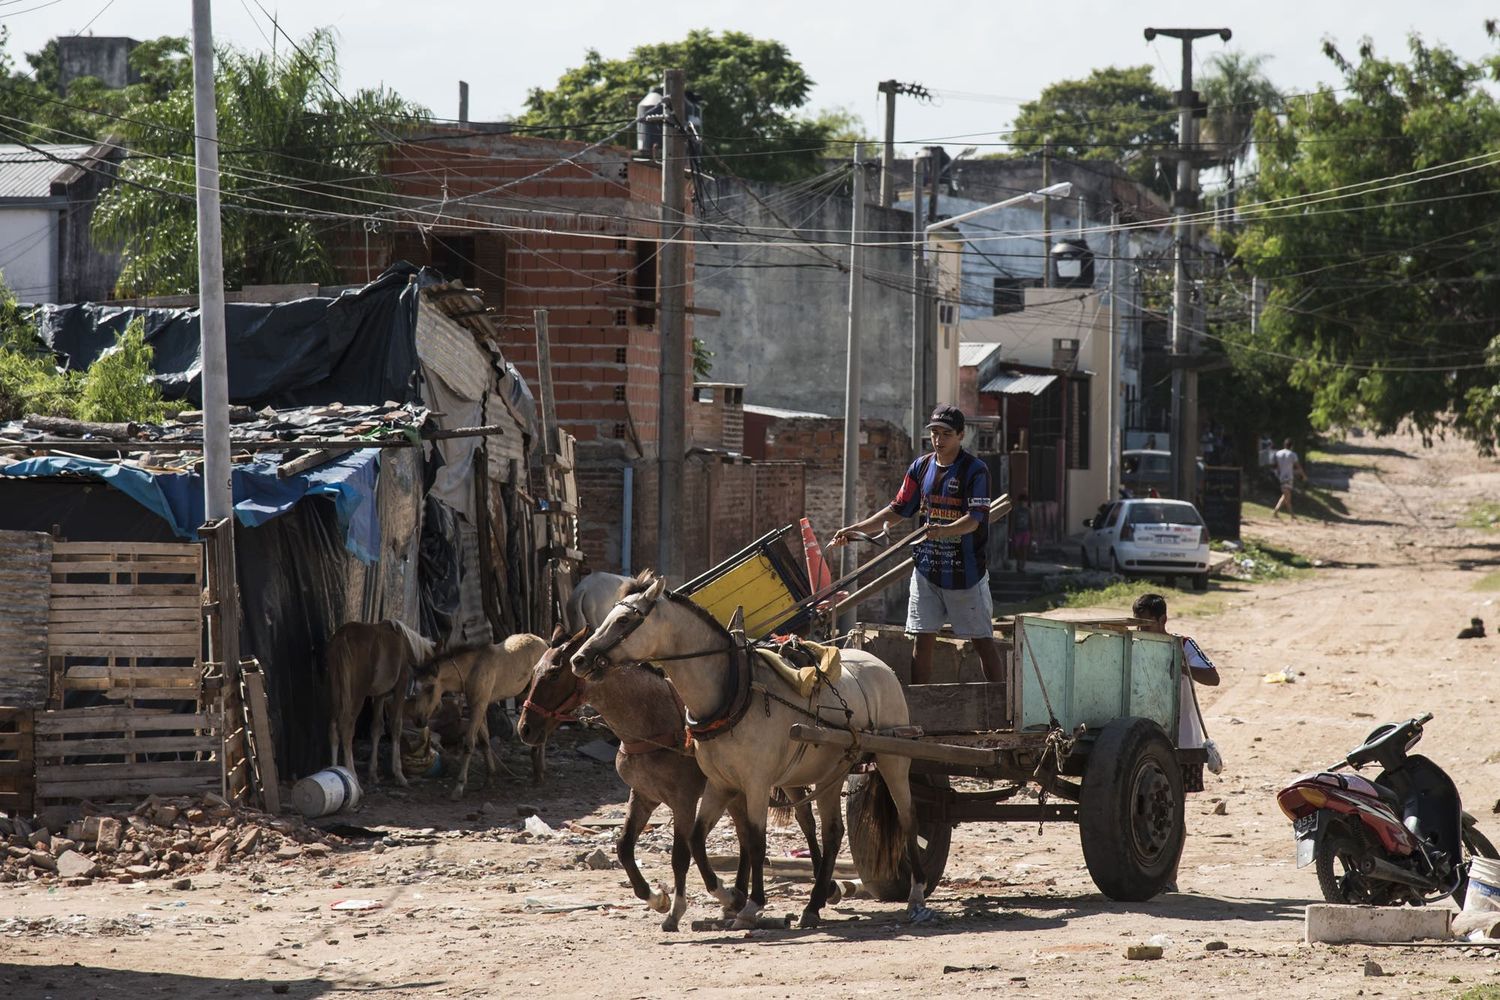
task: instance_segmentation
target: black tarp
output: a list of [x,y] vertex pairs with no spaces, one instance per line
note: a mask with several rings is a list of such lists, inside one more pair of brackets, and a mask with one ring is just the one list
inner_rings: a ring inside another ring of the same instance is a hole
[[[419,401],[415,333],[418,287],[442,279],[434,272],[399,261],[368,286],[333,297],[317,297],[276,304],[229,303],[225,308],[230,402],[254,406],[291,407],[339,402],[353,404]],[[143,318],[161,391],[169,399],[187,399],[200,405],[199,310],[125,307],[103,304],[46,305],[37,311],[38,335],[73,370],[84,370],[109,348],[133,318]]]

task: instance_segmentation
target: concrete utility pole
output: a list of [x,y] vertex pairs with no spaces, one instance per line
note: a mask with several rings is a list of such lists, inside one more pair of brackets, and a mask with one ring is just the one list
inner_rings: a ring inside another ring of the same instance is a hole
[[233,546],[233,525],[227,365],[220,208],[220,186],[213,47],[210,0],[192,0],[192,30],[200,322],[201,391],[203,408],[205,513],[208,521],[229,520],[230,544],[224,548],[228,556],[221,581],[221,620],[223,627],[222,667],[226,680],[237,683],[239,660],[239,609]]
[[881,208],[891,208],[894,202],[895,184],[893,175],[894,157],[895,101],[898,95],[912,96],[922,100],[930,100],[932,94],[920,84],[904,83],[893,80],[888,80],[878,83],[878,91],[885,96],[884,146],[882,156],[881,186],[879,195]]
[[458,121],[462,124],[467,124],[469,120],[469,84],[465,81],[459,80],[459,102]]
[[1109,282],[1110,307],[1108,352],[1106,378],[1109,394],[1107,401],[1107,477],[1108,499],[1112,500],[1118,495],[1120,442],[1119,401],[1120,393],[1119,374],[1119,343],[1118,275],[1121,253],[1118,208],[1112,208],[1110,217],[1111,255]]
[[660,403],[658,427],[659,454],[658,459],[658,571],[679,584],[683,579],[682,549],[679,540],[685,445],[686,368],[685,248],[681,241],[688,237],[684,223],[686,198],[685,71],[675,69],[666,71],[663,132],[662,183],[658,303],[660,343]]
[[[862,389],[861,354],[861,331],[864,291],[864,248],[861,244],[865,237],[865,180],[861,143],[855,143],[853,149],[853,200],[850,239],[850,265],[843,458],[842,524],[852,524],[863,516],[858,506],[858,487],[860,444],[860,398]],[[841,576],[853,572],[858,561],[849,547],[842,548]],[[851,605],[840,617],[840,629],[846,631],[854,625],[856,609]]]
[[924,309],[926,298],[924,289],[926,237],[924,228],[923,197],[923,168],[927,161],[925,157],[915,155],[912,160],[913,194],[912,292],[913,296],[912,311],[911,431],[911,443],[914,453],[920,452],[928,414],[923,408],[923,391],[925,383],[923,371],[925,334]]
[[1229,28],[1147,28],[1143,34],[1148,43],[1160,35],[1181,40],[1181,89],[1175,94],[1179,111],[1179,134],[1176,188],[1171,206],[1174,216],[1174,301],[1171,342],[1172,384],[1173,496],[1191,501],[1196,495],[1196,460],[1199,447],[1198,421],[1197,372],[1190,361],[1196,341],[1188,321],[1191,307],[1191,291],[1186,259],[1194,240],[1194,225],[1188,216],[1198,208],[1195,119],[1206,113],[1192,88],[1192,41],[1213,34],[1228,42],[1232,34]]
[[[1043,242],[1044,246],[1043,265],[1044,269],[1043,288],[1053,287],[1052,219],[1051,198],[1043,200],[1042,211]],[[1053,146],[1051,138],[1047,137],[1044,141],[1042,155],[1042,188],[1051,186],[1051,163]]]

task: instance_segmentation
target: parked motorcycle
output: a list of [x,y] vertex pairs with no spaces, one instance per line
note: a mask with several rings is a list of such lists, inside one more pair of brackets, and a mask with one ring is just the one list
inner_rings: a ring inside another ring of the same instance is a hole
[[[1340,762],[1321,772],[1301,776],[1277,794],[1278,805],[1293,823],[1298,869],[1313,862],[1324,899],[1330,903],[1380,905],[1426,904],[1451,896],[1463,906],[1470,857],[1500,858],[1491,842],[1476,828],[1474,817],[1463,810],[1459,792],[1450,777],[1428,757],[1408,753],[1420,740],[1432,713],[1397,724],[1382,724]],[[1382,770],[1372,781],[1358,774],[1337,773],[1347,767],[1355,769],[1377,763]]]

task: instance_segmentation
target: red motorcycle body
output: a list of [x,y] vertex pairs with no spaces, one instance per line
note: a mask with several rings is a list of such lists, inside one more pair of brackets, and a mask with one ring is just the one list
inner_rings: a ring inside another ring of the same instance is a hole
[[1324,771],[1301,776],[1277,794],[1278,805],[1293,822],[1298,846],[1297,866],[1301,868],[1312,862],[1317,844],[1326,827],[1327,813],[1341,814],[1367,827],[1391,856],[1407,857],[1419,849],[1418,841],[1402,822],[1399,802],[1395,796],[1373,782],[1357,774]]

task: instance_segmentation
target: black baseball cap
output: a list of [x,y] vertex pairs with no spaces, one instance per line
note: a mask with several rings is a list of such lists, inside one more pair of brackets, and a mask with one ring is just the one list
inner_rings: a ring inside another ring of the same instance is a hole
[[950,404],[939,404],[932,413],[927,426],[931,428],[937,426],[945,427],[959,434],[963,433],[965,425],[965,418],[963,412],[957,407]]

